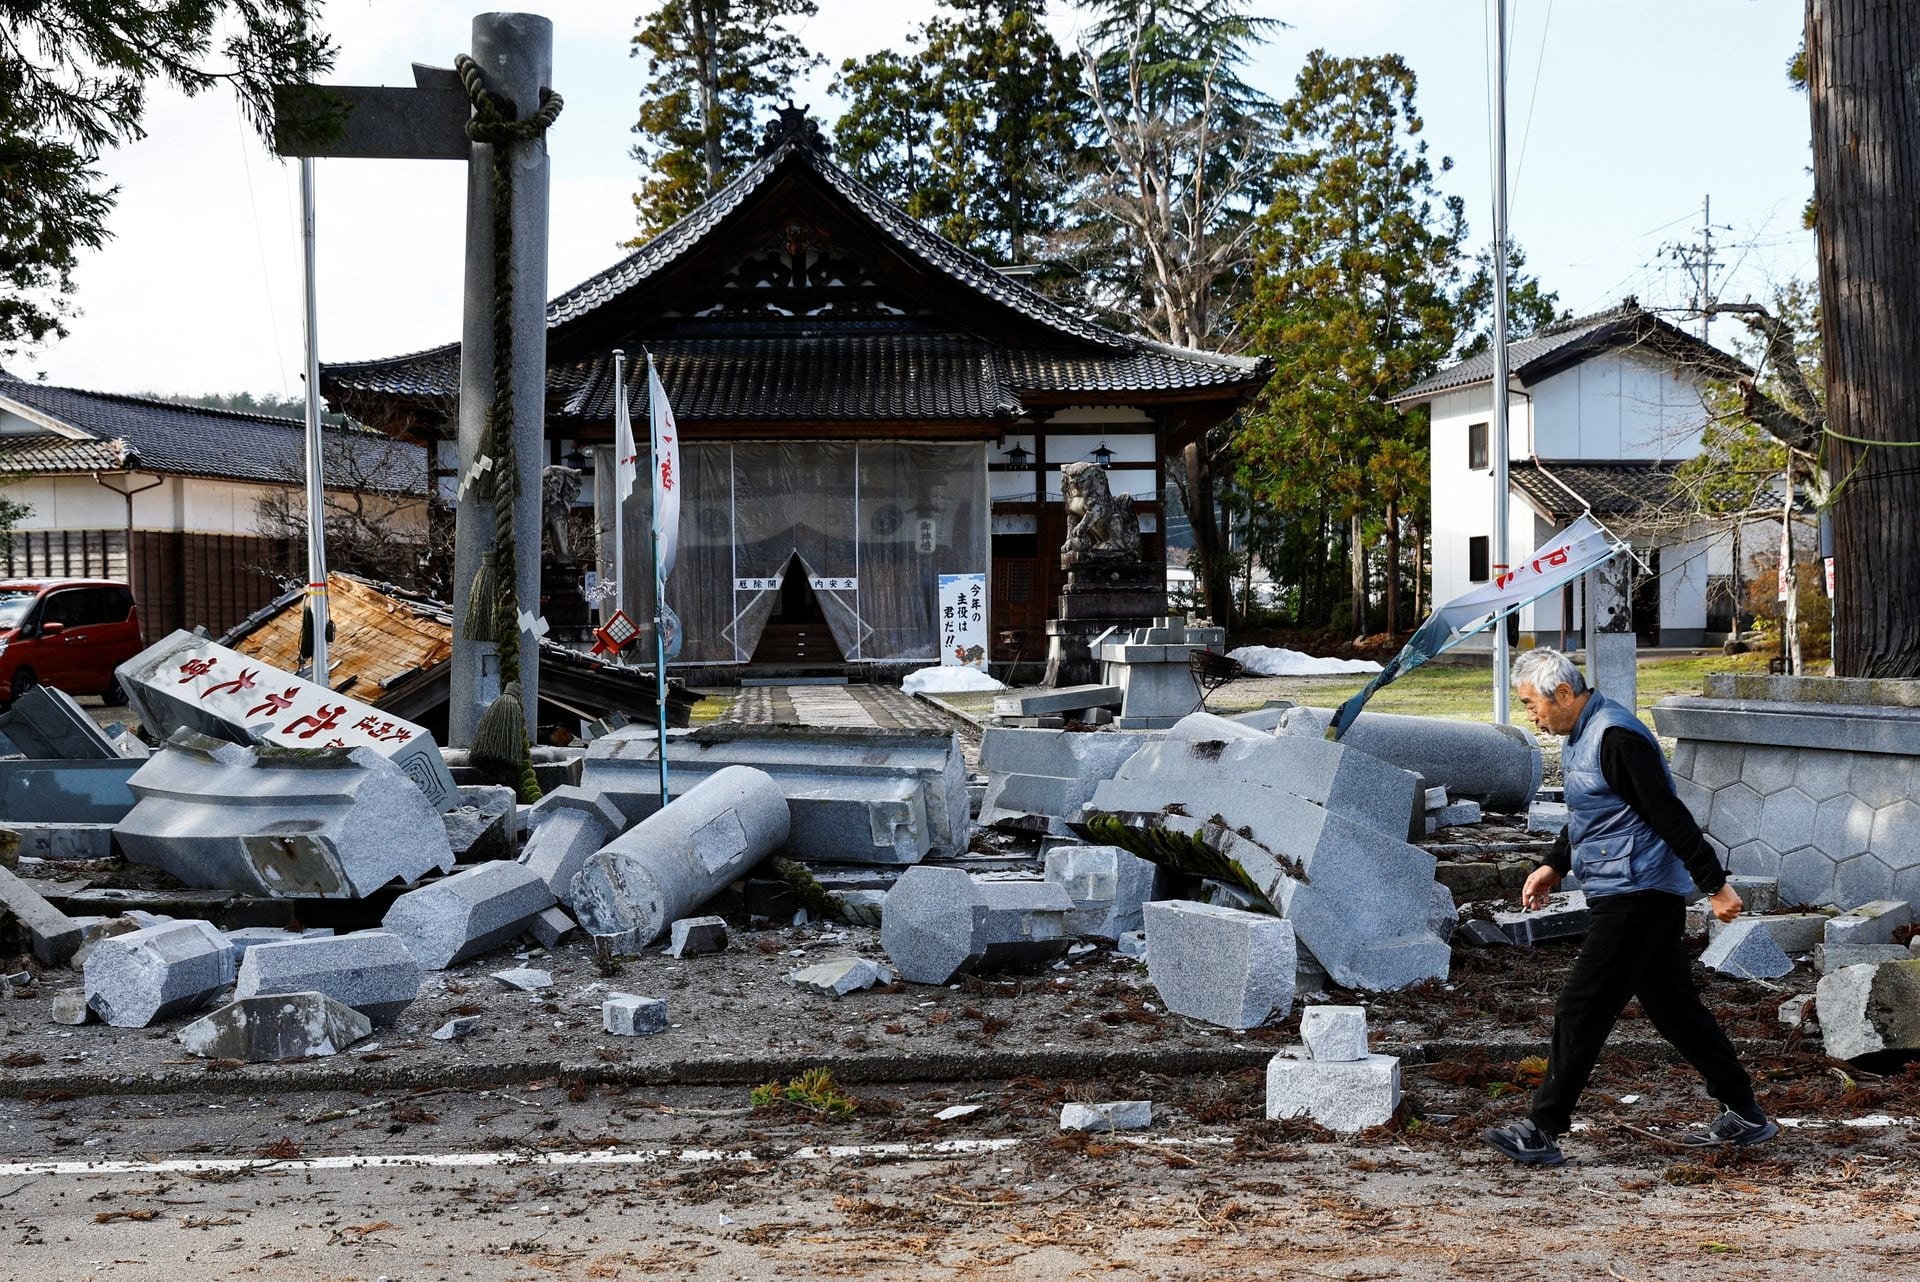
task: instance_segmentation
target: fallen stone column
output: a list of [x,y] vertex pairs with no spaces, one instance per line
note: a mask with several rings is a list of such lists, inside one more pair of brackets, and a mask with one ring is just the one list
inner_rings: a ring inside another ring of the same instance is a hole
[[1127,932],[1143,929],[1143,904],[1160,897],[1161,869],[1115,845],[1059,846],[1047,852],[1045,859],[1045,880],[1063,886],[1074,903],[1066,924],[1070,934],[1114,941]]
[[[1522,728],[1424,717],[1362,712],[1338,742],[1425,778],[1429,786],[1445,786],[1450,797],[1476,799],[1486,808],[1503,813],[1525,813],[1542,780],[1543,758],[1535,737]],[[1323,738],[1335,710],[1304,706],[1290,709],[1281,720],[1279,735]]]
[[619,951],[633,952],[659,938],[675,919],[689,916],[711,897],[785,843],[789,832],[788,805],[777,782],[761,770],[731,765],[717,771],[589,858],[572,883],[572,905],[583,927]]
[[[966,849],[971,826],[964,762],[956,734],[942,732],[789,726],[710,726],[667,736],[670,785],[676,796],[730,765],[751,767],[772,777],[789,804],[789,833],[782,846],[797,858],[839,862],[911,864],[929,854],[959,854]],[[604,791],[633,823],[658,809],[658,742],[652,732],[634,728],[599,738],[589,746],[581,784]]]
[[320,992],[363,1014],[377,1025],[390,1024],[418,995],[424,973],[400,937],[383,930],[364,930],[345,935],[257,945],[247,950],[239,965],[235,998],[307,992]]
[[1272,916],[1188,901],[1164,901],[1145,904],[1148,975],[1170,1012],[1231,1029],[1256,1029],[1275,1012],[1283,1013],[1291,1007],[1298,958],[1293,924]]
[[28,884],[6,868],[0,868],[0,911],[11,915],[25,934],[35,957],[46,966],[63,966],[69,963],[82,944],[82,925],[58,910]]
[[451,870],[454,858],[438,810],[396,763],[368,749],[294,750],[245,746],[184,732],[143,765],[130,782],[137,804],[116,829],[116,839],[129,859],[164,869],[187,884],[286,898],[363,898],[396,880],[410,883],[432,869]]
[[333,1055],[370,1034],[372,1025],[368,1017],[319,992],[303,992],[237,999],[179,1030],[178,1039],[190,1053],[208,1058],[238,1060],[251,1063],[274,1062]]
[[921,866],[906,870],[886,895],[881,914],[881,944],[903,978],[913,983],[944,984],[960,971],[1013,963],[1047,961],[1064,954],[1071,940],[1065,923],[1074,903],[1063,887],[1047,882],[978,879],[957,868]]
[[568,785],[546,794],[531,809],[531,831],[519,862],[541,877],[558,900],[571,906],[572,881],[591,855],[608,844],[629,825],[623,810],[598,790]]
[[382,927],[400,938],[416,961],[427,970],[438,971],[497,948],[531,929],[535,917],[556,903],[548,884],[533,870],[516,862],[495,861],[471,868],[397,897],[382,921]]
[[980,824],[1027,828],[1064,836],[1100,782],[1111,779],[1130,756],[1159,736],[1140,732],[1086,732],[990,727],[984,731],[979,764],[990,776],[979,814]]
[[201,919],[170,922],[105,939],[94,946],[83,967],[84,987],[88,1004],[106,1023],[118,1027],[144,1028],[156,1020],[205,1005],[235,979],[231,951],[225,936]]
[[1843,967],[1820,978],[1816,991],[1816,1010],[1826,1053],[1838,1059],[1853,1059],[1880,1051],[1920,1049],[1920,959]]

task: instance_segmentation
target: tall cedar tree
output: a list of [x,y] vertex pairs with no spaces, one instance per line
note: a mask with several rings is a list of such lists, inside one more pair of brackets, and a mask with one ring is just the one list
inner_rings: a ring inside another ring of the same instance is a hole
[[1920,678],[1920,362],[1914,361],[1914,335],[1920,331],[1920,96],[1914,92],[1913,70],[1920,65],[1920,8],[1877,0],[1807,0],[1805,71],[1811,110],[1825,394],[1824,447],[1835,555],[1835,674],[1849,677]]
[[994,0],[942,0],[943,9],[910,36],[907,55],[891,50],[843,63],[833,89],[849,104],[834,129],[838,158],[855,174],[948,239],[996,264],[1026,263],[1061,224],[1080,149],[1078,135],[1087,114],[1076,66],[1044,28],[1045,4]]
[[[1239,343],[1221,322],[1244,287],[1251,220],[1266,199],[1278,113],[1272,100],[1244,80],[1241,72],[1258,46],[1283,23],[1250,15],[1247,0],[1090,0],[1088,42],[1083,54],[1100,151],[1075,209],[1075,225],[1064,245],[1084,272],[1096,304],[1166,341],[1200,348],[1231,349]],[[1230,565],[1218,521],[1213,482],[1231,450],[1232,428],[1222,426],[1188,447],[1174,478],[1194,531],[1198,571],[1209,612],[1223,625],[1233,619]]]
[[[1571,316],[1571,312],[1557,310],[1558,292],[1546,290],[1538,278],[1525,272],[1526,258],[1521,246],[1508,239],[1508,333],[1510,342],[1529,337],[1548,325]],[[1475,271],[1460,293],[1459,306],[1467,336],[1456,356],[1464,359],[1490,349],[1493,336],[1492,307],[1494,289],[1491,245],[1475,255]]]
[[787,24],[817,15],[815,0],[666,0],[639,20],[631,55],[648,59],[648,75],[634,132],[641,138],[630,154],[650,170],[634,199],[641,231],[634,244],[645,241],[706,201],[752,159],[760,125],[802,76],[825,61],[808,50]]
[[1461,201],[1438,194],[1415,106],[1416,75],[1399,56],[1340,58],[1315,50],[1299,74],[1295,96],[1284,104],[1275,198],[1256,223],[1253,294],[1241,317],[1251,347],[1272,357],[1276,369],[1239,437],[1244,479],[1250,488],[1317,523],[1321,546],[1333,546],[1342,522],[1352,574],[1350,626],[1356,634],[1367,631],[1366,523],[1381,518],[1387,543],[1388,623],[1397,629],[1401,515],[1426,485],[1426,446],[1419,421],[1401,415],[1383,399],[1435,370],[1453,351],[1461,331],[1458,254],[1466,231]]
[[156,80],[191,95],[223,83],[236,92],[244,115],[265,136],[269,126],[273,84],[305,80],[331,67],[333,47],[315,25],[320,4],[315,0],[43,0],[0,5],[0,283],[0,357],[66,333],[65,322],[72,314],[73,272],[83,253],[103,245],[116,192],[94,167],[102,150],[142,138],[147,91]]

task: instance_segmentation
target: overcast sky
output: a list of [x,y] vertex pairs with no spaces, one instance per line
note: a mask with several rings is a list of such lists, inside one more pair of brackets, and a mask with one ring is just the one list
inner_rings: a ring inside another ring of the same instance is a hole
[[[1766,297],[1774,285],[1814,272],[1812,236],[1799,227],[1810,185],[1807,106],[1783,72],[1800,35],[1802,0],[1513,0],[1509,116],[1512,229],[1544,283],[1579,313],[1600,309],[1633,292],[1647,305],[1684,306],[1692,289],[1662,248],[1699,237],[1702,198],[1711,195],[1717,258],[1729,267],[1722,298]],[[297,164],[275,159],[243,125],[231,97],[213,90],[192,101],[167,92],[153,96],[146,140],[102,157],[101,168],[121,188],[108,247],[82,261],[71,336],[10,365],[60,385],[123,391],[297,393],[302,360]],[[319,342],[323,361],[381,357],[443,344],[459,337],[465,181],[458,162],[319,161]],[[524,5],[555,22],[554,84],[567,106],[549,137],[553,179],[549,290],[554,294],[615,262],[635,226],[630,198],[640,176],[628,150],[645,64],[628,56],[639,0],[559,0]],[[1415,70],[1430,149],[1456,162],[1440,184],[1465,198],[1474,241],[1490,234],[1487,0],[1261,0],[1258,9],[1290,24],[1265,49],[1249,78],[1283,98],[1307,50],[1402,55]],[[475,4],[422,0],[328,0],[324,18],[340,49],[334,83],[411,85],[410,62],[447,66],[467,47]],[[831,63],[894,44],[934,8],[931,0],[820,0],[821,13],[800,34]],[[795,95],[825,117],[836,112],[824,71]],[[1053,15],[1055,34],[1072,44],[1077,21],[1071,11]],[[1730,320],[1715,324],[1715,341],[1733,337]]]

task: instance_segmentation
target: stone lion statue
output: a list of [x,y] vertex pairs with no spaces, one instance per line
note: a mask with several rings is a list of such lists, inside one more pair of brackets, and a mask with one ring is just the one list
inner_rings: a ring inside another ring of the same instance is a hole
[[1107,472],[1095,462],[1068,463],[1062,470],[1062,486],[1070,526],[1061,552],[1064,564],[1098,561],[1138,560],[1142,557],[1139,524],[1131,495],[1112,495]]
[[562,465],[548,465],[542,471],[542,519],[547,549],[556,562],[570,564],[573,560],[569,530],[569,515],[582,489],[582,472]]

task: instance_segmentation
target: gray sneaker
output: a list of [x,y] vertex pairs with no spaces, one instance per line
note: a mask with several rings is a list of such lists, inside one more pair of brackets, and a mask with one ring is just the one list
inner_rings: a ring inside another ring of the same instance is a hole
[[1482,1134],[1484,1142],[1518,1163],[1527,1165],[1557,1166],[1564,1162],[1564,1155],[1553,1138],[1535,1125],[1530,1118],[1523,1118],[1504,1127],[1490,1128]]
[[1744,1146],[1762,1143],[1775,1137],[1779,1132],[1778,1124],[1764,1115],[1759,1123],[1753,1122],[1728,1109],[1702,1133],[1689,1133],[1678,1141],[1686,1147],[1710,1147],[1730,1144]]

